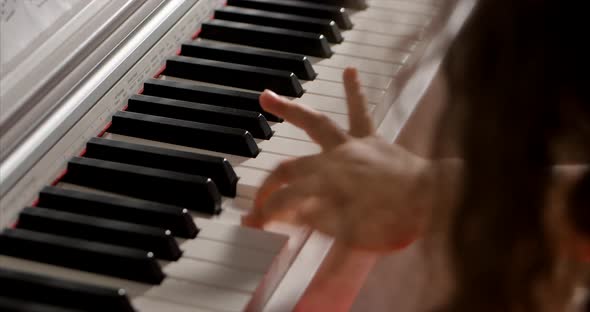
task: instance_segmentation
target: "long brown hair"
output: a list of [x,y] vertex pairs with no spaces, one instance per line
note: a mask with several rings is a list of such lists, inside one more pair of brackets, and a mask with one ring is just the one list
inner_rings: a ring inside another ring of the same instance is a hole
[[[450,94],[446,119],[458,122],[465,169],[462,184],[462,196],[450,217],[449,236],[451,270],[454,277],[455,291],[445,311],[545,311],[549,309],[561,309],[574,284],[569,278],[559,279],[563,272],[563,263],[555,237],[547,225],[547,198],[552,175],[551,167],[559,160],[554,147],[565,141],[578,156],[576,160],[588,163],[590,152],[590,65],[590,51],[587,43],[588,21],[586,1],[522,1],[480,0],[467,23],[452,46],[445,62],[444,70]],[[586,207],[585,213],[578,207],[577,214],[587,218],[590,207]],[[579,227],[589,226],[589,220],[576,220]],[[590,189],[577,192],[589,196]],[[550,301],[559,303],[552,307],[545,305]]]

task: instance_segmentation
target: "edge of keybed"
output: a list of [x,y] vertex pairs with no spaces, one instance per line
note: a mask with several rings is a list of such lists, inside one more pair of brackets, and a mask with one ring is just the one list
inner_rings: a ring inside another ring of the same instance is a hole
[[430,86],[432,81],[439,70],[452,39],[456,37],[461,28],[471,13],[476,3],[476,0],[458,0],[456,6],[452,13],[438,31],[434,29],[437,25],[431,25],[431,38],[427,45],[420,46],[421,51],[415,54],[416,58],[411,60],[408,67],[409,77],[395,98],[395,101],[388,108],[377,130],[378,134],[392,142],[396,141],[402,130],[406,128],[406,124],[409,120]]

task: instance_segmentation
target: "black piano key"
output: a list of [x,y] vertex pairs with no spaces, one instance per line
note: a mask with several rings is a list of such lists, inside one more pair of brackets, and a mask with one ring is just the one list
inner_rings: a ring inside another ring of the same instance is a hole
[[220,203],[221,197],[213,181],[208,178],[176,172],[95,159],[74,157],[68,163],[67,174],[63,177],[63,182],[89,187],[125,195],[179,206],[203,213],[216,214],[220,212]]
[[157,116],[128,112],[116,112],[112,118],[112,124],[108,131],[112,133],[153,140],[163,142],[210,150],[232,154],[249,157],[256,157],[259,152],[258,147],[252,136],[248,131],[241,129],[194,122]]
[[198,103],[202,103],[253,111],[263,114],[268,121],[279,122],[283,120],[276,116],[264,111],[259,104],[260,93],[248,92],[208,86],[202,86],[181,82],[153,79],[149,79],[144,84],[143,94],[148,95],[180,100]]
[[0,254],[16,258],[20,258],[75,269],[127,279],[150,284],[159,284],[166,277],[152,253],[134,249],[60,236],[20,229],[5,229],[0,235]]
[[301,97],[304,91],[299,81],[294,73],[290,72],[246,65],[180,56],[173,56],[166,61],[166,68],[163,73],[164,75],[217,84],[257,91],[262,91],[266,89],[270,89],[276,92],[287,96],[296,97]]
[[359,10],[363,10],[369,7],[366,0],[298,0],[300,1],[304,1],[312,3],[329,5],[333,6],[337,6],[354,9]]
[[317,74],[314,70],[308,58],[304,55],[258,49],[249,47],[203,41],[194,41],[194,42],[183,44],[181,50],[181,55],[200,58],[257,66],[293,72],[299,79],[306,80],[312,80],[316,78]]
[[86,240],[127,247],[153,252],[156,258],[172,261],[178,260],[182,254],[176,241],[169,230],[161,228],[147,226],[101,218],[86,216],[57,210],[34,208],[28,207],[20,212],[18,221],[17,228]]
[[[67,308],[55,306],[39,303],[18,299],[5,297],[5,294],[0,294],[0,311],[5,312],[83,312],[80,310],[75,310]],[[6,288],[10,288],[10,285],[6,285],[3,289]]]
[[224,195],[232,197],[236,195],[236,187],[238,178],[230,163],[224,158],[188,152],[150,146],[97,138],[92,138],[87,144],[85,157],[130,164],[202,176],[210,178],[214,181],[220,192]]
[[202,24],[202,29],[199,36],[202,38],[231,43],[240,44],[256,47],[302,54],[325,58],[331,57],[333,53],[325,36],[324,35],[273,27],[264,26],[242,23],[220,20],[213,20]]
[[102,312],[106,311],[119,312],[134,312],[134,311],[124,290],[120,289],[108,288],[76,282],[35,274],[13,271],[0,268],[0,285],[6,285],[10,287],[3,287],[1,296],[3,296],[31,303],[39,303],[52,305],[92,312]]
[[289,29],[313,33],[323,34],[330,43],[341,43],[343,39],[341,32],[335,22],[330,19],[321,19],[289,14],[272,12],[238,7],[227,6],[215,11],[215,19],[254,24],[266,26]]
[[172,118],[190,121],[199,122],[237,128],[248,130],[255,138],[264,139],[269,139],[272,135],[272,130],[265,117],[258,112],[205,104],[177,100],[143,95],[132,95],[128,101],[128,107],[126,111]]
[[307,2],[291,0],[228,0],[228,5],[255,9],[264,10],[303,16],[318,18],[334,20],[340,29],[351,30],[353,26],[347,11],[343,7]]
[[50,186],[46,186],[39,194],[38,206],[42,208],[47,208],[80,214],[145,225],[166,228],[171,230],[174,236],[185,238],[192,238],[196,237],[199,231],[187,209],[181,207],[141,200],[66,189]]

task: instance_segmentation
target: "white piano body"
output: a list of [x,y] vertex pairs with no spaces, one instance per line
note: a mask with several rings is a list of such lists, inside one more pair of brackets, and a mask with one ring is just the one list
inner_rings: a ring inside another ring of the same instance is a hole
[[[3,63],[0,92],[1,98],[0,130],[0,229],[12,226],[23,208],[32,204],[43,187],[56,180],[65,169],[69,158],[80,155],[89,139],[102,133],[114,113],[125,106],[127,98],[141,90],[144,81],[159,74],[167,57],[174,55],[182,43],[195,37],[202,23],[211,19],[215,9],[226,5],[222,0],[174,0],[98,1],[88,2],[71,0],[62,2],[69,10],[64,15],[60,29],[42,34],[51,40],[31,42],[42,48],[27,52],[14,53],[24,60]],[[439,25],[444,36],[432,38],[423,34],[440,9],[437,1],[371,0],[366,11],[351,11],[352,20],[359,27],[343,33],[348,40],[342,45],[333,47],[336,56],[328,60],[311,58],[319,76],[317,80],[303,83],[308,92],[298,100],[325,112],[345,127],[346,116],[339,76],[344,66],[357,66],[362,73],[379,133],[393,142],[405,126],[439,68],[442,53],[449,38],[455,34],[471,9],[474,1],[462,1],[447,23]],[[286,247],[280,250],[270,269],[256,281],[266,284],[252,290],[253,294],[245,309],[256,311],[344,311],[349,309],[377,257],[367,253],[346,251],[332,245],[332,239],[306,229],[277,224],[266,229],[289,236]],[[231,201],[220,215],[211,219],[214,224],[225,224],[239,229],[240,217],[251,203],[251,198]],[[0,267],[28,269],[10,262],[8,258],[0,256]],[[403,71],[413,73],[402,80],[399,73]],[[203,310],[225,310],[204,306]],[[43,266],[29,271],[42,270]],[[248,190],[251,196],[255,188]]]

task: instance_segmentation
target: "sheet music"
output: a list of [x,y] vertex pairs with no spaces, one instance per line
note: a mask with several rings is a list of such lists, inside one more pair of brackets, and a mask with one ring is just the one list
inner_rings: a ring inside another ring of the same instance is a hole
[[41,44],[50,34],[54,32],[62,26],[74,15],[82,9],[87,1],[77,0],[0,0],[0,73],[4,74],[11,68],[20,54],[26,54],[28,49]]

